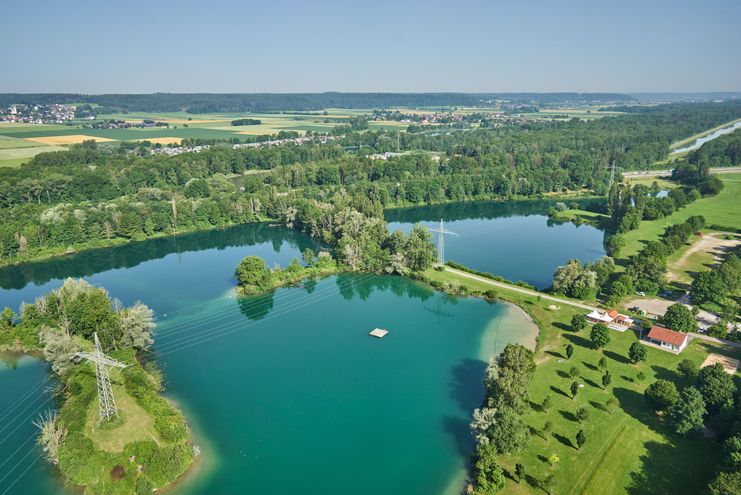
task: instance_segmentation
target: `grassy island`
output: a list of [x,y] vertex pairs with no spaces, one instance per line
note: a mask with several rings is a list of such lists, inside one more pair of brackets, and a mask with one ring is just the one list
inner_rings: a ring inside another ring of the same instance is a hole
[[[153,312],[141,303],[123,309],[104,289],[96,288],[84,281],[68,279],[63,286],[22,307],[20,319],[8,308],[3,311],[0,323],[0,346],[11,350],[43,354],[58,380],[55,395],[60,405],[59,413],[48,412],[36,421],[41,431],[38,440],[47,460],[57,466],[66,484],[83,487],[85,494],[146,494],[169,486],[185,472],[198,454],[198,447],[191,445],[189,429],[181,412],[159,394],[163,389],[161,373],[152,362],[140,359],[152,346]],[[76,354],[93,350],[92,338],[96,333],[107,356],[126,365],[123,369],[109,368],[111,386],[119,414],[107,421],[100,420],[95,365]]]

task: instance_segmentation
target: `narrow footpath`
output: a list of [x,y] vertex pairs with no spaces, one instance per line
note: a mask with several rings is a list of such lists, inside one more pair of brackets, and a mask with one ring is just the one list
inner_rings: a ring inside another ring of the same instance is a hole
[[[500,282],[482,277],[452,268],[448,266],[445,266],[446,271],[462,277],[468,278],[473,280],[493,286],[537,297],[590,311],[602,311],[595,306],[591,306],[583,303],[561,298],[513,285]],[[741,343],[722,339],[715,338],[705,334],[690,332],[689,334],[691,339],[699,339],[715,343],[724,344],[741,349]]]

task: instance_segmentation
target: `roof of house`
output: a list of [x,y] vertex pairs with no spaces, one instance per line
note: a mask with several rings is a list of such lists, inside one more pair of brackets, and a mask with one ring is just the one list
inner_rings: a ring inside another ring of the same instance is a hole
[[606,313],[601,313],[595,310],[588,314],[587,317],[588,318],[599,321],[608,323],[612,322],[614,318],[609,317]]
[[615,318],[619,315],[618,311],[614,309],[610,309],[612,310],[607,311],[607,315],[612,318],[614,319]]
[[671,330],[654,324],[648,334],[648,338],[672,344],[679,346],[683,345],[687,338],[687,334]]

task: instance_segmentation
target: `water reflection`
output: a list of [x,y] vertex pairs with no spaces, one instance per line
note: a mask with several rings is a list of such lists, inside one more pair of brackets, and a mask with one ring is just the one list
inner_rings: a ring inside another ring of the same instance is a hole
[[308,247],[314,247],[311,240],[298,232],[264,223],[256,223],[237,226],[226,229],[173,236],[132,243],[122,246],[91,250],[46,261],[26,263],[0,269],[0,289],[21,289],[30,283],[41,285],[55,279],[87,277],[111,269],[131,268],[149,260],[160,259],[170,254],[213,249],[221,250],[229,247],[250,246],[270,242],[275,252],[279,252],[283,243],[288,242],[297,246],[301,252]]

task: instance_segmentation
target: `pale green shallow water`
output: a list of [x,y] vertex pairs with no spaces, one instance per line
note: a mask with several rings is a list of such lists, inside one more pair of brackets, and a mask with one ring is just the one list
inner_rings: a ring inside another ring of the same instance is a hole
[[[171,493],[204,494],[267,493],[334,494],[443,494],[457,491],[472,446],[468,426],[471,410],[481,402],[485,357],[500,351],[509,340],[533,341],[533,327],[517,309],[476,299],[450,298],[406,279],[391,276],[345,275],[328,278],[302,288],[279,289],[273,295],[247,299],[233,297],[233,268],[244,255],[255,254],[284,265],[312,241],[291,231],[246,225],[230,231],[200,234],[175,241],[164,239],[0,272],[0,305],[15,306],[59,285],[64,275],[85,276],[90,282],[102,285],[127,305],[139,299],[153,307],[159,316],[156,350],[167,380],[168,392],[184,409],[205,452],[201,466]],[[0,365],[0,435],[0,475],[0,494],[47,494],[61,491],[51,469],[37,459],[38,451],[28,439],[33,431],[30,421],[49,404],[39,392],[26,393],[47,380],[43,364],[27,358],[15,368]],[[387,328],[391,333],[381,341],[366,335],[375,327]]]

